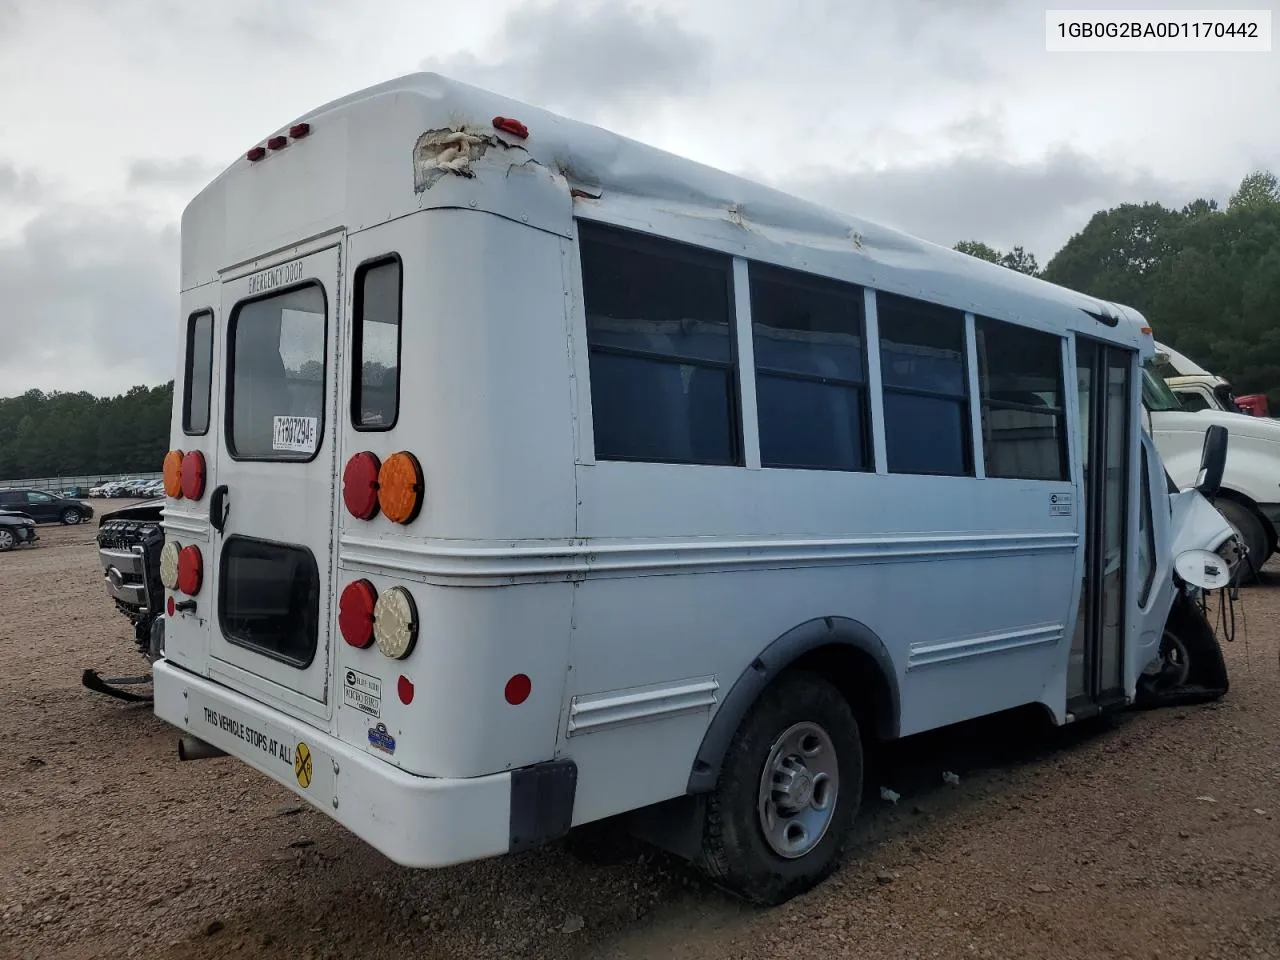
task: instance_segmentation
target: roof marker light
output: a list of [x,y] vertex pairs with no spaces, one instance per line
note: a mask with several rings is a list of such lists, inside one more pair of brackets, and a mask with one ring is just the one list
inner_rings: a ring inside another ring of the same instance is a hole
[[252,148],[246,153],[246,157],[249,161],[254,162],[258,161],[265,157],[266,153],[266,149],[260,145]]
[[492,122],[494,128],[520,138],[523,139],[528,137],[529,133],[527,126],[516,119],[498,116],[494,118]]
[[307,136],[311,131],[310,123],[302,122],[292,126],[289,131],[289,136],[295,139],[300,139]]
[[284,148],[288,143],[288,137],[281,135],[277,135],[268,139],[267,143],[267,147],[272,150],[278,150]]

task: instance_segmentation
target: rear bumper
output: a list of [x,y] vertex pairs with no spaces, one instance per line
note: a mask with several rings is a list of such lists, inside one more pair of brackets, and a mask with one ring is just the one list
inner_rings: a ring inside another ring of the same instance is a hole
[[439,867],[494,856],[532,846],[568,832],[577,772],[571,761],[558,761],[466,780],[414,776],[324,732],[161,659],[153,667],[156,715],[252,766],[324,812],[393,861],[408,867]]

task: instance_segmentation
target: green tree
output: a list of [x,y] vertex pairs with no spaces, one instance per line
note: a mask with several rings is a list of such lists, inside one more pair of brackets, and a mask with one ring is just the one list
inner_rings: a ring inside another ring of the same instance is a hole
[[1021,246],[1015,246],[1010,252],[1003,252],[981,241],[968,240],[957,243],[954,248],[959,252],[1023,273],[1034,276],[1039,275],[1039,267],[1036,257]]

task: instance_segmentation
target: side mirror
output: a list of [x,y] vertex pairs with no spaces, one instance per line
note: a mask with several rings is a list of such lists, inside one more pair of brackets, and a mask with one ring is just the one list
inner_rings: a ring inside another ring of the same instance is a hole
[[1202,449],[1202,459],[1200,469],[1195,482],[1195,489],[1210,501],[1216,496],[1220,489],[1225,468],[1228,438],[1227,428],[1219,424],[1214,424],[1207,429]]

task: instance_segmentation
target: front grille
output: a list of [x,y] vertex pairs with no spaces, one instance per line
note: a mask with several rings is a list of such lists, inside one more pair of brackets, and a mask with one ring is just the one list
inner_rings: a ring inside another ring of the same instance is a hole
[[138,626],[139,619],[158,613],[163,594],[163,587],[159,580],[159,555],[164,542],[164,533],[160,522],[152,520],[115,519],[106,521],[100,526],[97,538],[107,591],[121,612]]

